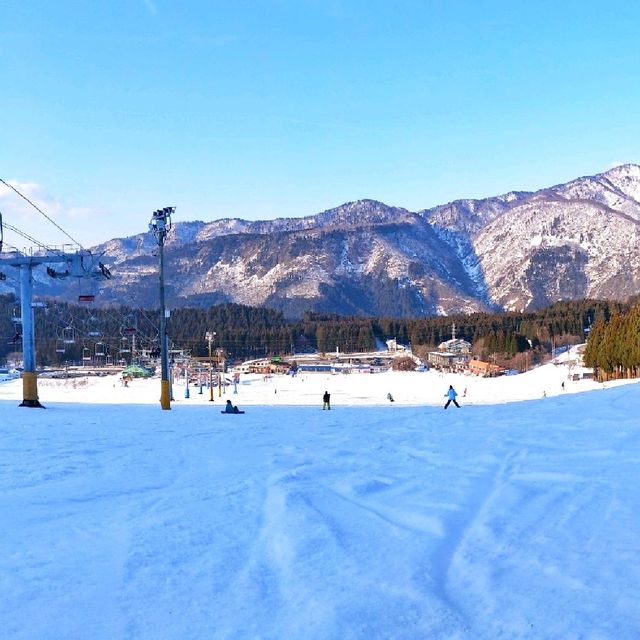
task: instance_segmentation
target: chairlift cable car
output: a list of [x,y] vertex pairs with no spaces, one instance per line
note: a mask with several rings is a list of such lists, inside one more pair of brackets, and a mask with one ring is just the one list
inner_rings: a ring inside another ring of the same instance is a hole
[[122,336],[131,336],[137,333],[137,321],[134,314],[128,314],[124,318],[121,327],[120,332]]
[[83,303],[93,303],[95,300],[95,294],[83,290],[82,285],[85,277],[78,278],[79,291],[78,298],[78,302]]
[[89,317],[86,319],[87,331],[87,335],[91,337],[102,337],[102,332],[99,324],[99,320],[91,313],[89,313]]

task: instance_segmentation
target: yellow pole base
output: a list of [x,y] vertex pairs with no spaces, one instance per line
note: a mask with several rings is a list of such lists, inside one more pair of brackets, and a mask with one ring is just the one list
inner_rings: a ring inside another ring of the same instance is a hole
[[34,372],[23,372],[22,376],[23,382],[23,402],[18,406],[33,407],[41,408],[42,406],[38,400],[37,383],[37,374]]
[[168,380],[161,380],[161,400],[160,398],[161,405],[162,410],[168,410],[171,408],[170,403],[170,385]]

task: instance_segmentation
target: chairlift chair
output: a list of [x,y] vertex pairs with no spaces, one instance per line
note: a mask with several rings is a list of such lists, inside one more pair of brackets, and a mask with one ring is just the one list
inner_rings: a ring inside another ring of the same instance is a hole
[[93,303],[95,300],[95,294],[91,292],[92,286],[88,292],[85,288],[86,281],[85,283],[86,278],[79,278],[78,281],[79,288],[78,303]]
[[104,343],[98,341],[95,345],[94,352],[96,357],[104,357],[106,354],[105,347]]
[[56,353],[60,353],[61,354],[65,353],[65,344],[63,340],[62,339],[58,339],[57,341],[56,339],[56,347],[55,349]]
[[103,336],[100,324],[100,320],[89,310],[89,314],[85,322],[87,329],[87,335],[91,337],[95,337],[99,338]]
[[75,344],[75,331],[72,326],[68,326],[63,328],[62,335],[62,339],[65,344]]
[[86,362],[91,361],[91,351],[88,347],[84,347],[82,353],[82,358],[83,362]]

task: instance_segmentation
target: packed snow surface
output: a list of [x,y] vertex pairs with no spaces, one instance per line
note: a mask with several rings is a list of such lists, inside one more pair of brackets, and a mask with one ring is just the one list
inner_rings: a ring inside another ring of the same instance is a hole
[[[39,395],[47,410],[19,408],[21,380],[0,383],[0,513],[0,636],[13,639],[352,639],[481,639],[552,638],[635,639],[640,637],[640,389],[637,384],[613,385],[568,381],[566,365],[548,365],[516,377],[482,380],[429,373],[247,378],[210,402],[208,392],[175,384],[171,411],[160,410],[158,380],[135,380],[125,389],[116,378],[39,380]],[[458,389],[461,408],[442,408],[449,383]],[[226,397],[246,410],[246,415],[220,415]],[[332,410],[320,409],[323,391],[331,392]]]

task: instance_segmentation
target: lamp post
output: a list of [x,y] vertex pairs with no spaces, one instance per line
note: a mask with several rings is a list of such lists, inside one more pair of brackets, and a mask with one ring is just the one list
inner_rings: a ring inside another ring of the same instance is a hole
[[212,342],[216,333],[214,332],[206,332],[205,338],[208,342],[209,364],[209,389],[210,393],[209,402],[214,400],[213,388],[212,365]]
[[221,363],[221,371],[222,387],[222,391],[226,396],[226,358],[224,350],[222,350],[221,353],[222,358]]
[[170,410],[170,391],[167,336],[167,315],[165,307],[164,262],[164,242],[167,234],[171,227],[171,215],[175,212],[175,207],[165,207],[165,208],[154,211],[149,226],[149,230],[153,232],[157,241],[159,248],[159,273],[160,295],[160,335],[161,357],[161,408],[164,410]]

